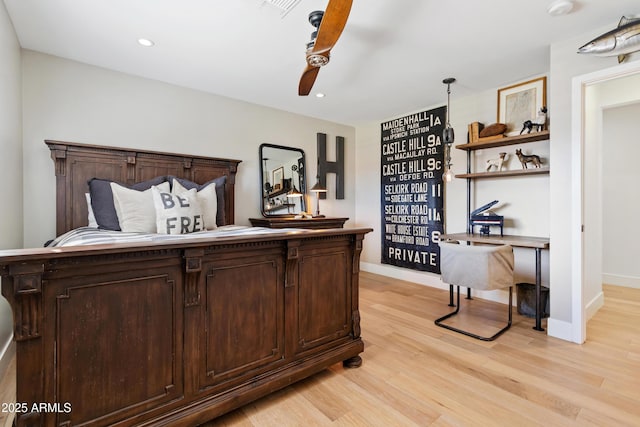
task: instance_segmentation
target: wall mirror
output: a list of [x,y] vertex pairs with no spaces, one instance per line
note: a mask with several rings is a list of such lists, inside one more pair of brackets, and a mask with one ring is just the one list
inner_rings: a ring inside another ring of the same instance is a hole
[[306,210],[305,200],[306,188],[306,167],[304,150],[300,149],[270,144],[261,144],[259,148],[261,174],[261,209],[263,216],[268,217],[278,216],[283,217],[294,216]]

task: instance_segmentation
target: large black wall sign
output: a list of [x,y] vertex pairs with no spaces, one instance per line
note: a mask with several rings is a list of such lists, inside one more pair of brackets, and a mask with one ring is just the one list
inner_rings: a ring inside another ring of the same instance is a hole
[[445,121],[446,105],[439,108],[395,119],[381,124],[381,155],[382,263],[424,271],[440,273],[438,240],[443,231],[443,193],[444,146],[441,139]]

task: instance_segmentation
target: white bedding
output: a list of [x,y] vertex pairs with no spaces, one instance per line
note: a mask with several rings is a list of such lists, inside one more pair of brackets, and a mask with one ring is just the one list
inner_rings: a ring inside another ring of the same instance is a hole
[[179,235],[174,235],[150,233],[137,233],[105,230],[89,227],[83,227],[72,230],[58,237],[51,242],[47,247],[78,246],[83,245],[140,242],[163,242],[177,240],[187,238],[215,238],[235,236],[246,236],[262,234],[271,234],[295,231],[296,232],[306,232],[309,230],[297,229],[273,229],[261,227],[255,227],[231,225],[217,227],[217,229]]

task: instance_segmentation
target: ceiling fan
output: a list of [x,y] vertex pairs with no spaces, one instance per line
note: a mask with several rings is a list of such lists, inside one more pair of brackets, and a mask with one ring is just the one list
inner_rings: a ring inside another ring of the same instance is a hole
[[330,52],[335,45],[341,34],[346,24],[352,4],[352,0],[330,0],[325,11],[312,11],[309,16],[309,21],[316,29],[311,36],[311,40],[307,45],[306,57],[307,65],[301,77],[299,85],[299,95],[304,96],[308,95],[312,88],[321,67],[325,65],[329,62]]

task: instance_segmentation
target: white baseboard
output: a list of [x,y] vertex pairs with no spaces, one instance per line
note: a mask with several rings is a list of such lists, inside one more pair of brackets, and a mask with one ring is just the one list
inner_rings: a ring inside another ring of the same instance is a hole
[[408,281],[422,285],[429,286],[441,289],[449,289],[448,285],[442,282],[440,276],[432,273],[424,272],[386,265],[364,262],[360,262],[360,270],[394,278],[400,280]]
[[[441,281],[440,275],[397,267],[373,263],[361,262],[360,269],[364,271],[414,283],[440,289],[449,290],[449,285]],[[504,304],[508,304],[508,290],[492,291],[483,291],[473,290],[473,295],[479,298]],[[514,285],[513,305],[516,306],[516,289]]]
[[587,321],[592,318],[595,313],[601,308],[603,307],[604,303],[604,295],[602,291],[600,291],[597,296],[587,303],[585,310],[586,319]]
[[557,320],[550,317],[547,320],[547,335],[553,337],[575,343],[582,344],[582,342],[580,342],[574,338],[574,325],[569,322]]
[[640,289],[640,279],[639,277],[619,275],[613,274],[603,273],[602,278],[602,282],[605,284],[627,287],[631,288]]

